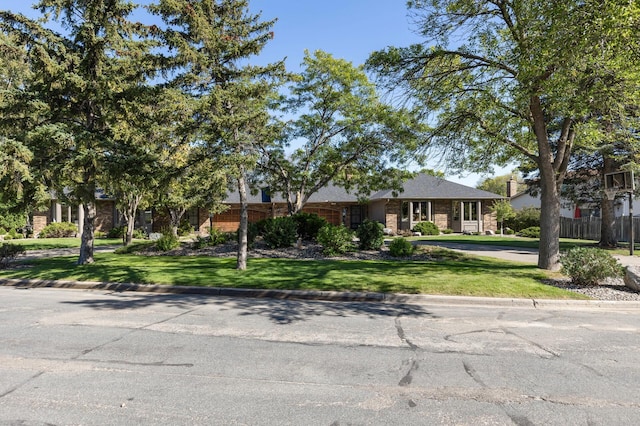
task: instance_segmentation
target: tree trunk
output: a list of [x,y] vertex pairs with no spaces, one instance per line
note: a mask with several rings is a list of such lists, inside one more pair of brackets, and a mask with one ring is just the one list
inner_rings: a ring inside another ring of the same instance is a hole
[[83,229],[81,240],[80,254],[77,263],[79,265],[90,264],[94,262],[94,233],[95,229],[96,207],[95,202],[85,202],[83,205],[84,214]]
[[[601,230],[599,246],[603,248],[612,248],[617,246],[617,239],[615,233],[615,223],[614,200],[609,200],[605,195],[601,202]],[[603,159],[603,178],[606,173],[610,173],[616,171],[616,165],[614,160],[605,155]]]
[[554,175],[546,175],[541,167],[541,207],[539,252],[538,267],[542,269],[553,270],[557,270],[560,268],[559,257],[559,246],[560,210],[561,206],[560,199]]
[[132,243],[134,229],[135,227],[135,218],[138,207],[142,198],[141,196],[134,196],[130,198],[129,197],[127,205],[123,213],[125,217],[126,223],[126,230],[124,238],[124,245],[127,246]]
[[237,263],[236,270],[247,270],[248,236],[248,218],[246,180],[244,168],[240,166],[240,172],[237,180],[240,203],[240,224],[238,232],[238,244]]

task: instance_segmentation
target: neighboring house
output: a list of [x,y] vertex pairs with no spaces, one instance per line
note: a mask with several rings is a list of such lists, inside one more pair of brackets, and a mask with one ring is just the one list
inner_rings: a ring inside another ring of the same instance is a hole
[[[600,217],[600,202],[590,202],[576,203],[568,199],[563,197],[561,203],[560,217],[571,218],[577,218]],[[540,208],[541,204],[540,195],[533,196],[525,191],[521,192],[517,192],[517,185],[513,179],[507,183],[507,195],[514,210],[520,210],[527,207]],[[628,216],[629,212],[628,197],[616,199],[614,206],[614,216],[619,217]],[[634,196],[634,204],[640,202],[638,198]]]
[[[57,199],[55,193],[52,192],[49,210],[32,213],[31,221],[35,237],[48,225],[55,222],[67,222],[76,224],[78,227],[78,235],[82,233],[84,218],[84,211],[82,205],[72,205],[64,204]],[[106,195],[101,191],[96,191],[96,204],[97,214],[95,224],[95,231],[107,232],[119,224],[119,213],[116,208],[115,199]]]
[[[357,228],[364,219],[376,220],[394,233],[411,230],[417,222],[430,221],[436,224],[440,230],[450,229],[456,232],[481,232],[497,230],[496,216],[491,211],[492,204],[502,196],[448,181],[434,176],[421,174],[403,184],[404,190],[395,196],[392,190],[383,190],[370,195],[367,202],[360,202],[357,196],[335,186],[327,186],[311,196],[303,211],[309,213],[315,213],[335,225],[343,224],[352,229]],[[235,231],[239,228],[240,208],[238,194],[233,194],[226,201],[230,208],[223,213],[210,216],[206,211],[191,211],[190,222],[199,233],[206,233],[211,226],[224,231]],[[249,196],[249,221],[252,222],[271,217],[283,216],[287,214],[287,205],[284,199],[278,195],[269,196],[263,192]]]

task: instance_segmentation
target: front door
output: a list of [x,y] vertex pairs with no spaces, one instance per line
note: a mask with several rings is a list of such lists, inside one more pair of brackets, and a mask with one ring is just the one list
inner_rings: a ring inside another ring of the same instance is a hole
[[350,228],[353,229],[357,229],[360,225],[362,223],[363,217],[363,207],[361,206],[351,206],[350,209]]

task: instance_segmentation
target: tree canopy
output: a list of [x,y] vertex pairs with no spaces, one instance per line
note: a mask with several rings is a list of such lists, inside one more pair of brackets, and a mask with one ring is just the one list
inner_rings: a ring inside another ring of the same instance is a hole
[[404,47],[392,47],[371,55],[368,64],[391,89],[407,94],[432,127],[425,148],[443,153],[450,167],[484,172],[494,164],[504,164],[515,159],[533,164],[539,176],[542,201],[540,255],[538,265],[546,269],[557,269],[559,259],[559,232],[560,188],[566,175],[574,147],[596,144],[603,138],[594,137],[595,112],[605,99],[616,112],[637,98],[640,8],[637,2],[600,0],[557,2],[530,0],[515,2],[496,0],[481,2],[473,0],[417,0],[407,2],[425,43]]

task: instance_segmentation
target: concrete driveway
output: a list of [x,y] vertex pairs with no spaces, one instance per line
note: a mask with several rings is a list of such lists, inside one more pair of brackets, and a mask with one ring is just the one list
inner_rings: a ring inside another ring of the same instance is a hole
[[[537,264],[538,260],[538,250],[534,249],[476,244],[470,244],[449,242],[431,241],[416,241],[416,244],[423,245],[428,245],[442,247],[479,256],[484,256],[519,262]],[[625,255],[613,255],[624,266],[640,266],[640,253],[633,256]]]

